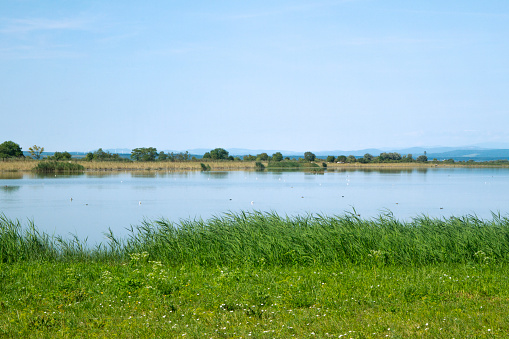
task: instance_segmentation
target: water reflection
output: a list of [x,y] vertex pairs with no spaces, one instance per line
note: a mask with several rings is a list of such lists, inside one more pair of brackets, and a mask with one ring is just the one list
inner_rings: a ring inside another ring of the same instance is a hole
[[170,177],[175,179],[178,178],[186,178],[190,176],[191,175],[195,175],[196,172],[188,171],[157,171],[157,177],[163,178],[167,178]]
[[19,172],[0,172],[0,179],[22,179],[23,177],[23,173]]
[[33,173],[25,174],[24,177],[35,179],[60,178],[77,178],[85,175],[84,171],[80,173],[66,174],[57,173],[59,174],[51,173]]
[[11,193],[20,189],[20,186],[15,186],[7,185],[3,185],[5,186],[0,186],[0,189],[5,192],[7,193]]
[[228,177],[230,172],[224,171],[211,171],[209,172],[203,172],[203,173],[212,178],[217,179],[227,179]]
[[92,172],[87,172],[86,175],[87,177],[92,178],[102,178],[116,176],[123,174],[123,172],[103,171],[96,171]]
[[354,168],[346,169],[343,168],[339,169],[327,169],[327,172],[332,173],[356,173],[371,174],[375,173],[380,174],[400,174],[404,173],[409,174],[416,173],[425,174],[431,169],[427,168],[400,168],[402,169],[394,168],[380,168],[376,169],[364,168]]
[[153,171],[137,171],[135,172],[131,172],[131,176],[134,178],[156,178],[157,176],[157,172]]

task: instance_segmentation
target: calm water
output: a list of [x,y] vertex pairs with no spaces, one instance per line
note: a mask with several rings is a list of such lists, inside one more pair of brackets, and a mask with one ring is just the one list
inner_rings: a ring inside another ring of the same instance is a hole
[[110,228],[118,237],[127,234],[126,227],[139,224],[144,219],[155,219],[164,218],[176,221],[189,218],[207,218],[230,211],[274,211],[282,215],[317,213],[333,215],[355,210],[364,218],[374,217],[387,210],[391,210],[397,219],[408,219],[422,214],[435,217],[472,214],[485,218],[491,218],[491,211],[506,215],[509,211],[509,169],[437,168],[439,169],[401,170],[358,170],[313,174],[301,172],[168,172],[146,173],[132,172],[47,176],[14,173],[0,174],[0,212],[13,219],[33,220],[39,229],[49,233],[65,236],[74,234],[93,243],[105,240],[103,233]]

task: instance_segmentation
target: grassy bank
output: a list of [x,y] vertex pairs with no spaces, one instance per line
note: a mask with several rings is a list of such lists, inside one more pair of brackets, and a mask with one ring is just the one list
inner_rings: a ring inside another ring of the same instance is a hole
[[22,262],[10,265],[0,264],[2,283],[0,287],[0,336],[26,338],[79,337],[164,338],[188,337],[193,338],[303,338],[307,337],[326,338],[475,338],[505,337],[509,330],[507,265],[432,265],[418,268],[395,266],[376,267],[344,265],[281,267],[226,267],[174,266],[133,255],[133,259],[120,263],[94,262]]
[[133,229],[130,236],[120,240],[111,235],[109,243],[88,249],[77,239],[69,241],[43,234],[33,225],[22,226],[19,222],[0,217],[0,336],[13,337],[176,337],[239,338],[338,337],[358,338],[457,337],[503,337],[509,330],[509,285],[507,281],[509,270],[509,220],[496,215],[490,220],[480,220],[471,216],[449,219],[417,218],[405,224],[386,216],[371,220],[360,219],[351,214],[336,217],[310,216],[286,218],[264,213],[240,213],[199,221],[183,221],[176,224],[165,221],[148,222]]

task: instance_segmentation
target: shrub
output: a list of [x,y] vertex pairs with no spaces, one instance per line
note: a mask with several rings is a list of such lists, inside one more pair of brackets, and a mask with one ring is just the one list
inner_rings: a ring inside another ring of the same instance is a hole
[[82,165],[70,162],[47,161],[43,161],[38,163],[34,170],[35,172],[40,173],[58,173],[77,172],[81,172],[85,170],[85,169]]

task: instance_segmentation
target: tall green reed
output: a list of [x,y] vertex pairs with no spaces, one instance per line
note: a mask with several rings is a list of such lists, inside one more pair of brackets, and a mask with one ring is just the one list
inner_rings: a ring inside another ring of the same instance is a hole
[[125,248],[129,251],[147,251],[160,260],[182,264],[223,265],[245,263],[257,265],[286,265],[342,262],[355,264],[375,262],[379,264],[408,265],[420,265],[436,263],[463,263],[475,261],[481,252],[494,261],[507,261],[509,257],[509,219],[500,217],[489,220],[482,220],[473,215],[443,219],[420,216],[406,222],[396,220],[389,212],[371,220],[361,219],[354,213],[337,216],[310,215],[290,217],[281,217],[275,213],[241,212],[236,214],[227,214],[206,220],[186,220],[176,224],[166,220],[144,223],[133,232]]
[[131,227],[128,237],[117,239],[110,230],[106,235],[108,242],[91,248],[76,238],[69,240],[40,233],[31,222],[24,230],[18,221],[11,221],[4,216],[0,217],[0,262],[39,259],[62,260],[127,260],[132,253],[148,252],[151,259],[175,265],[196,265],[217,266],[228,265],[283,266],[337,263],[352,264],[416,266],[440,263],[464,263],[475,262],[492,263],[509,261],[509,219],[496,214],[489,220],[478,219],[475,215],[446,218],[432,218],[422,215],[407,221],[396,220],[390,212],[383,213],[376,218],[362,219],[354,213],[332,216],[319,215],[281,216],[273,212],[241,212],[224,214],[205,220],[199,219],[174,222],[167,220],[145,221],[136,227]]

